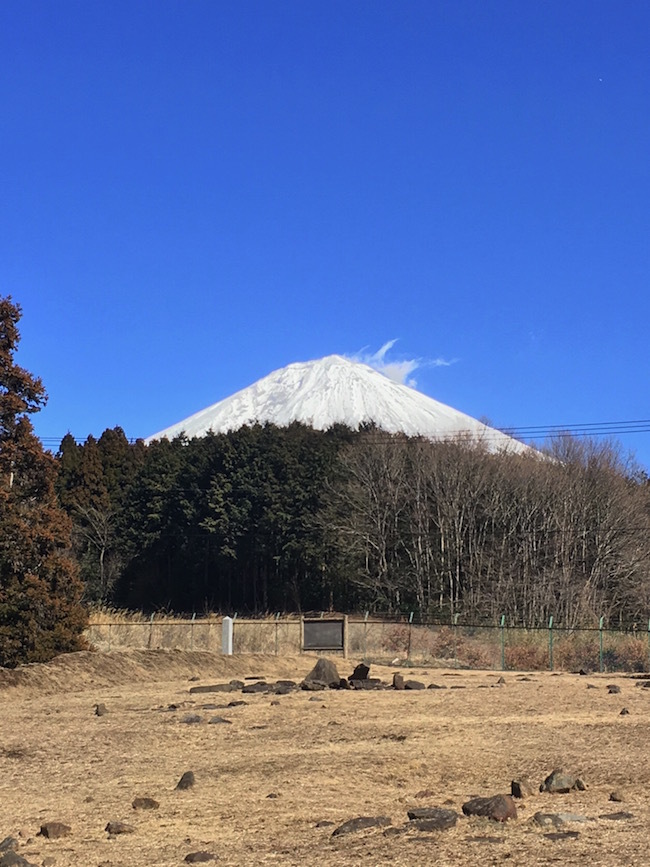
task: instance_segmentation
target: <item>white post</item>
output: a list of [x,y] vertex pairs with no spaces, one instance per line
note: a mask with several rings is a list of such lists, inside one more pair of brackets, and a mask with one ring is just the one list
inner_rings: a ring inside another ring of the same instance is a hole
[[227,616],[222,619],[222,653],[226,655],[233,655],[233,618]]

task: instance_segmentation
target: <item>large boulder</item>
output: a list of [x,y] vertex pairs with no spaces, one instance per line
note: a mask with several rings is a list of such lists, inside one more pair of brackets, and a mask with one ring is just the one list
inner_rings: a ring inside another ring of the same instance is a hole
[[553,770],[540,786],[540,792],[546,792],[554,794],[563,793],[568,793],[572,790],[577,790],[584,791],[586,787],[583,781],[579,778],[567,772],[560,768]]
[[489,818],[495,821],[504,822],[509,819],[517,819],[517,812],[514,800],[510,795],[495,795],[491,797],[481,797],[475,798],[463,804],[462,809],[464,814],[468,816],[477,816]]
[[309,686],[306,684],[322,684],[324,688],[339,689],[341,678],[334,663],[328,659],[323,657],[318,659],[317,663],[308,675],[303,679],[302,686],[303,689],[318,689],[318,687]]

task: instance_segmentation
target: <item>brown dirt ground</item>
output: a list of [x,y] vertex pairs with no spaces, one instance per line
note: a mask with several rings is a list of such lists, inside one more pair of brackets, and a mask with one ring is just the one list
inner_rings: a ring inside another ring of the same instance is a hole
[[[131,651],[111,654],[81,653],[11,672],[0,670],[0,836],[20,836],[20,853],[35,865],[53,857],[56,867],[128,867],[181,865],[189,852],[208,849],[224,865],[471,865],[576,863],[587,859],[590,865],[646,864],[648,856],[650,692],[623,675],[528,674],[505,673],[506,686],[491,689],[500,673],[412,669],[407,675],[461,689],[417,691],[295,693],[287,696],[247,695],[247,706],[204,711],[206,703],[223,704],[241,694],[189,694],[189,687],[247,676],[300,679],[313,665],[313,657],[232,657],[176,651]],[[510,779],[527,775],[536,786],[558,765],[583,777],[588,791],[561,795],[537,794],[519,804],[519,819],[502,825],[479,819],[461,819],[452,831],[428,833],[409,831],[392,837],[375,828],[339,838],[330,836],[335,825],[358,815],[388,815],[400,827],[410,806],[461,806],[468,797],[509,791]],[[626,821],[600,820],[566,826],[579,832],[579,838],[553,842],[530,819],[536,811],[577,813],[593,817],[623,809],[634,815]],[[37,835],[41,823],[60,820],[73,828],[70,836],[52,841]],[[135,833],[108,839],[106,822],[119,820],[135,825]],[[158,811],[135,812],[130,805],[136,796],[150,796],[161,802]],[[195,772],[196,787],[186,792],[174,790],[179,777],[188,768]],[[199,725],[182,724],[183,714],[192,711],[204,717]],[[207,725],[207,720],[216,713],[231,719],[232,725]],[[390,681],[394,669],[374,666],[371,673]],[[340,674],[349,675],[355,662],[338,660]],[[624,791],[624,804],[608,801],[613,789]],[[93,711],[96,702],[106,703],[109,713],[98,718]],[[605,685],[619,683],[622,694],[609,695]],[[336,824],[316,829],[323,819]]]

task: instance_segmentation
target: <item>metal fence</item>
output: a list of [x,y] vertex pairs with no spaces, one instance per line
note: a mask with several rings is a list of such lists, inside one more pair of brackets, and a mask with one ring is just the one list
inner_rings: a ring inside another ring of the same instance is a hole
[[[647,629],[628,628],[616,630],[605,628],[601,619],[599,627],[588,629],[572,629],[555,626],[552,618],[545,628],[529,628],[507,625],[503,617],[499,624],[485,625],[430,623],[372,618],[346,617],[345,653],[379,663],[393,662],[474,669],[513,670],[650,671],[650,623]],[[92,624],[86,633],[91,645],[101,651],[128,649],[172,649],[222,652],[222,618],[158,619],[153,615],[149,620],[137,622],[119,621]],[[233,627],[233,653],[293,655],[303,652],[303,622],[300,617],[277,617],[273,619],[244,619],[235,617]]]

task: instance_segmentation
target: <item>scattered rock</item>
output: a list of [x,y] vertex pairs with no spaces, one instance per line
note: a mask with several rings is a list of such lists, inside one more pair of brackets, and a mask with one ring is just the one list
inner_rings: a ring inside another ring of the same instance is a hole
[[599,815],[599,819],[614,821],[626,820],[630,819],[634,817],[631,813],[623,811],[606,814]]
[[270,706],[278,706],[280,705],[280,701],[278,700],[273,700],[270,702]]
[[228,719],[221,716],[213,716],[207,723],[212,725],[216,724],[232,724],[232,721]]
[[193,771],[185,771],[181,777],[176,786],[176,790],[186,790],[194,786],[195,782],[195,777]]
[[623,794],[620,790],[616,790],[611,792],[609,796],[609,800],[613,802],[622,802],[626,799]]
[[42,867],[52,867],[56,864],[56,860],[55,858],[50,856],[43,859],[42,863]]
[[0,867],[38,867],[32,862],[30,862],[13,850],[8,850],[0,856]]
[[355,668],[352,674],[348,678],[349,681],[362,681],[368,679],[370,669],[369,666],[363,663],[359,663]]
[[132,803],[132,808],[136,810],[147,810],[158,809],[160,805],[155,799],[148,797],[136,797]]
[[189,853],[185,856],[184,861],[188,863],[203,863],[211,861],[217,860],[217,856],[212,853],[205,851],[198,851],[196,852]]
[[463,813],[468,816],[480,816],[501,822],[517,818],[517,811],[513,798],[509,795],[497,795],[490,797],[482,797],[471,799],[462,806]]
[[385,734],[381,736],[381,740],[388,740],[396,742],[400,742],[400,743],[405,741],[407,737],[405,734]]
[[426,688],[424,683],[414,680],[409,679],[404,682],[404,690],[422,690]]
[[590,672],[586,669],[583,668],[579,670],[578,674],[581,676],[588,676]]
[[457,812],[453,810],[448,810],[440,808],[416,808],[408,811],[408,816],[412,827],[422,831],[445,830],[455,826],[458,818]]
[[108,711],[104,703],[99,703],[94,705],[94,712],[96,716],[100,716],[107,715]]
[[394,673],[392,685],[394,689],[399,690],[404,690],[405,686],[405,681],[403,675],[399,673]]
[[431,689],[447,689],[446,685],[441,685],[434,683],[432,683],[426,688]]
[[321,700],[320,698],[316,697],[310,697],[309,700],[311,702],[320,702]]
[[40,835],[49,839],[55,839],[67,836],[69,836],[71,832],[71,828],[69,825],[59,822],[48,822],[41,825],[39,833]]
[[421,790],[414,795],[414,797],[420,799],[420,798],[424,798],[433,797],[435,793],[432,790],[426,789],[425,790]]
[[553,832],[545,834],[544,837],[552,841],[559,841],[569,839],[577,839],[579,836],[579,832],[575,831],[567,830],[568,831],[557,832]]
[[620,712],[620,715],[629,715],[630,713],[629,709],[627,707],[623,707]]
[[265,797],[268,799],[276,799],[280,797],[280,794],[276,792],[271,792]]
[[511,795],[515,798],[521,799],[532,796],[534,793],[533,787],[527,778],[523,778],[521,779],[511,781]]
[[341,678],[334,663],[325,657],[320,657],[311,672],[303,679],[302,688],[305,689],[307,683],[322,684],[325,689],[327,687],[335,689],[339,688]]
[[301,688],[306,691],[320,691],[324,690],[328,688],[327,684],[319,681],[305,681],[301,684]]
[[340,836],[359,831],[364,829],[376,827],[384,827],[392,825],[392,820],[384,816],[361,816],[349,820],[337,827],[332,834],[333,837]]
[[269,684],[263,681],[258,681],[254,683],[246,684],[242,689],[242,693],[247,694],[253,694],[268,693],[272,687]]
[[227,704],[227,707],[231,708],[235,707],[246,706],[248,703],[244,700],[233,700]]
[[197,724],[202,721],[202,717],[197,714],[187,714],[181,719],[181,723],[186,724]]
[[501,685],[505,685],[506,683],[506,681],[504,677],[502,676],[500,676],[496,682],[497,684]]
[[615,684],[611,684],[607,685],[608,694],[620,694],[621,692],[621,687]]
[[[231,686],[236,690],[242,690],[245,684],[244,681],[237,679],[233,679],[229,681],[230,686]],[[257,679],[261,679],[263,678],[259,678]]]
[[17,839],[13,837],[9,836],[0,841],[0,854],[11,850],[13,851],[17,850],[19,843]]
[[331,827],[335,824],[333,821],[327,820],[322,820],[318,822],[317,822],[315,826],[317,828]]
[[461,689],[466,689],[466,686],[464,685],[453,685],[449,688],[452,689],[456,690]]
[[587,689],[598,689],[598,687],[594,684],[588,683],[587,685]]
[[130,833],[135,833],[135,827],[120,821],[113,821],[106,824],[105,829],[111,836]]
[[584,823],[593,821],[584,815],[565,812],[559,813],[544,813],[540,811],[534,814],[532,818],[535,823],[542,827],[560,827],[569,823]]
[[575,790],[585,791],[586,787],[584,783],[581,779],[558,768],[553,770],[540,786],[540,792],[546,792],[554,794],[565,793]]
[[[235,687],[230,683],[224,683],[220,684],[195,686],[189,689],[189,694],[219,693],[235,691]],[[241,682],[241,686],[236,689],[241,689],[245,686]]]

